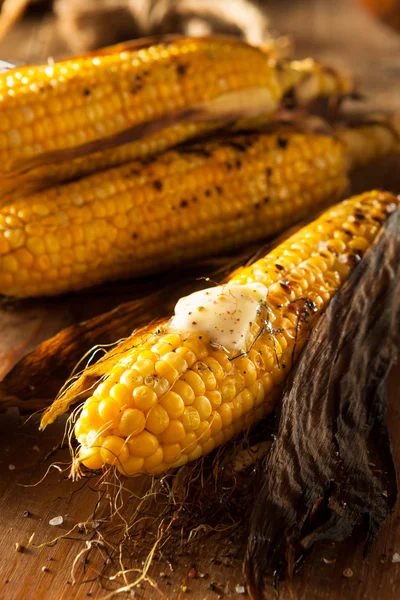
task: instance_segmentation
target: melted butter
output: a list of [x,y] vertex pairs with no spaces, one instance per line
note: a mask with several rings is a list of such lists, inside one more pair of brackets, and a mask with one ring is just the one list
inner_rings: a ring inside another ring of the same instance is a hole
[[169,324],[169,329],[190,333],[195,332],[207,334],[212,342],[222,346],[229,350],[243,351],[247,350],[247,340],[249,336],[251,327],[256,318],[260,303],[265,301],[268,290],[262,283],[240,285],[230,284],[199,291],[180,299],[175,306],[175,313]]

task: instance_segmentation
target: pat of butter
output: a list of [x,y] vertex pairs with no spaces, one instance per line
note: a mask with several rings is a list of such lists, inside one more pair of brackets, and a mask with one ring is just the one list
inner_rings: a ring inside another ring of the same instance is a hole
[[169,328],[188,333],[197,332],[207,334],[212,342],[222,346],[229,350],[237,350],[242,351],[246,350],[246,342],[252,325],[256,318],[260,303],[265,301],[268,290],[262,283],[236,285],[232,284],[201,290],[179,300],[175,307],[175,313],[169,324]]

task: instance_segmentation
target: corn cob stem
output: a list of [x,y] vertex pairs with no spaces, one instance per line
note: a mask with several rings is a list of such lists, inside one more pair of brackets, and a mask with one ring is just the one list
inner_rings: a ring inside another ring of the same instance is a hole
[[56,294],[115,279],[148,274],[179,263],[230,249],[277,233],[327,202],[339,197],[347,183],[347,168],[397,147],[398,141],[393,131],[384,125],[372,124],[349,129],[341,129],[332,137],[310,134],[252,134],[171,151],[148,163],[136,162],[12,202],[0,210],[0,293],[19,297]]
[[[218,316],[212,302],[207,306],[193,305],[186,331],[180,329],[176,322],[179,312],[177,307],[175,320],[163,322],[155,332],[150,328],[147,334],[133,335],[125,344],[126,351],[119,351],[105,358],[108,374],[85,403],[75,426],[75,434],[81,446],[74,462],[74,476],[82,463],[91,470],[114,464],[122,474],[156,473],[178,466],[207,454],[275,409],[286,377],[302,348],[316,319],[324,311],[332,297],[347,279],[375,239],[388,216],[399,207],[399,198],[387,193],[372,191],[338,204],[252,265],[235,272],[216,298],[223,304],[236,288],[236,316]],[[265,295],[259,299],[254,319],[247,328],[244,351],[223,347],[219,343],[230,327],[236,334],[241,331],[239,323],[240,296],[265,289]],[[42,428],[67,408],[72,399],[67,390],[46,413],[42,422]],[[195,326],[205,310],[208,331],[199,331]]]
[[287,91],[297,92],[300,103],[305,103],[320,95],[339,96],[351,92],[353,85],[348,76],[325,68],[311,60],[286,62],[277,61],[273,51],[267,53],[238,40],[226,38],[179,38],[171,36],[160,42],[141,40],[46,66],[19,67],[0,75],[0,175],[0,189],[4,195],[22,184],[33,187],[40,182],[62,181],[167,149],[178,142],[220,126],[225,121],[243,117],[274,114]]

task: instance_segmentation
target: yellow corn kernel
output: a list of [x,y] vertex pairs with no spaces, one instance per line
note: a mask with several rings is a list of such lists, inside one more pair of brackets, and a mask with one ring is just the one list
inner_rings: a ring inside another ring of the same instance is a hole
[[152,433],[156,435],[160,434],[167,429],[170,421],[168,414],[164,408],[160,405],[155,405],[149,412],[147,416],[146,423],[146,428]]
[[84,407],[80,415],[79,421],[85,424],[87,430],[96,430],[101,428],[104,426],[104,422],[99,414],[98,409],[98,405],[94,403],[85,403]]
[[112,465],[119,463],[125,463],[129,456],[129,450],[126,442],[122,437],[111,435],[106,437],[102,446],[100,450],[100,454],[105,463]]
[[147,458],[151,456],[158,451],[159,447],[159,442],[156,436],[147,431],[142,431],[142,432],[129,438],[127,442],[128,447],[129,451],[132,455]]
[[255,366],[253,362],[247,357],[235,359],[235,367],[240,370],[240,371],[244,377],[244,383],[246,387],[250,386],[256,381],[257,377],[257,371]]
[[206,391],[205,395],[209,401],[213,410],[218,409],[222,402],[222,396],[220,391],[216,390],[212,391]]
[[219,350],[220,351],[215,351],[213,354],[213,358],[220,364],[223,369],[225,374],[229,374],[231,371],[233,367],[232,363],[229,359],[228,355],[224,352]]
[[195,399],[195,394],[192,388],[189,384],[184,381],[180,379],[175,383],[171,389],[171,391],[179,395],[183,401],[185,405],[192,405]]
[[179,374],[180,374],[187,370],[188,366],[186,362],[182,356],[174,352],[169,352],[163,356],[163,360],[167,362],[173,367],[174,367]]
[[143,378],[150,375],[154,374],[155,368],[155,362],[149,359],[141,359],[143,360],[138,360],[134,368],[141,374]]
[[198,374],[203,381],[205,386],[205,390],[212,390],[216,388],[217,384],[216,379],[210,368],[203,362],[197,361],[192,368],[194,372]]
[[208,420],[210,424],[210,429],[213,436],[214,436],[221,431],[223,424],[222,419],[218,411],[213,411]]
[[190,432],[185,435],[185,436],[183,440],[181,440],[181,444],[183,454],[188,454],[192,452],[196,449],[198,442],[197,436],[195,432]]
[[178,371],[170,364],[164,360],[160,360],[155,363],[155,369],[158,375],[168,380],[170,384],[171,384],[178,379],[179,375]]
[[193,451],[189,454],[188,455],[188,461],[191,461],[196,460],[202,456],[202,446],[199,444],[194,451]]
[[156,405],[158,400],[156,393],[146,385],[142,385],[137,387],[133,391],[133,396],[134,406],[138,409],[142,411],[146,412]]
[[168,464],[170,464],[178,460],[181,454],[181,448],[179,444],[178,443],[175,443],[171,444],[165,444],[163,447],[163,457],[164,461]]
[[99,451],[92,449],[88,448],[80,451],[79,455],[79,459],[82,464],[89,469],[94,470],[101,469],[104,465],[104,461]]
[[120,378],[120,383],[127,387],[131,392],[136,387],[137,387],[143,383],[143,377],[138,370],[133,368],[125,371]]
[[218,410],[220,416],[222,421],[223,429],[224,429],[230,425],[231,425],[233,419],[232,410],[232,403],[223,403]]
[[188,348],[184,346],[180,346],[180,347],[176,349],[176,354],[179,354],[184,359],[188,366],[188,368],[191,368],[194,363],[196,362],[197,358],[195,354]]
[[117,427],[122,413],[122,409],[120,403],[116,400],[108,398],[99,403],[98,407],[98,411],[99,415],[103,420],[108,427]]
[[189,432],[197,429],[200,424],[200,416],[197,410],[193,406],[189,406],[185,408],[183,416],[181,418],[182,423],[184,427],[185,431]]
[[163,460],[163,451],[161,447],[159,447],[153,454],[144,459],[144,464],[143,469],[144,467],[145,472],[149,472],[154,468],[158,466]]
[[204,364],[206,364],[209,368],[217,381],[221,381],[224,378],[225,374],[224,370],[219,362],[214,358],[210,356],[208,356],[203,359]]
[[177,420],[170,420],[168,427],[164,431],[161,436],[162,442],[169,444],[183,441],[186,435],[185,428],[181,421]]
[[181,380],[187,383],[192,389],[196,397],[204,394],[206,390],[205,385],[201,377],[195,372],[190,370],[185,373],[181,378]]
[[210,439],[201,444],[203,453],[205,455],[213,451],[216,446],[216,442],[215,438],[210,438]]
[[118,427],[118,431],[122,436],[127,437],[138,434],[138,433],[142,432],[145,427],[146,419],[142,411],[136,409],[132,409],[128,408],[122,413]]
[[224,402],[230,402],[236,395],[236,387],[235,380],[230,376],[224,380],[222,384],[220,389],[223,403]]
[[212,411],[212,407],[210,402],[206,396],[197,396],[192,406],[196,409],[199,414],[201,420],[205,420],[206,419],[210,416]]
[[200,361],[208,355],[207,349],[205,345],[202,341],[198,335],[192,334],[184,341],[184,346],[194,353],[197,358]]
[[196,430],[195,434],[198,439],[199,443],[202,444],[206,441],[211,437],[211,430],[210,423],[207,421],[202,421],[199,426]]
[[121,406],[128,405],[132,400],[132,391],[126,386],[120,383],[116,383],[110,390],[110,397],[118,401]]
[[166,410],[170,419],[175,419],[179,418],[184,413],[185,405],[181,397],[176,393],[172,391],[168,391],[163,397],[160,402],[161,406]]
[[155,373],[156,374],[148,375],[146,376],[143,381],[144,384],[154,391],[159,399],[167,393],[170,388],[170,384],[166,379]]
[[145,459],[133,456],[129,456],[125,461],[121,461],[117,466],[118,469],[121,474],[129,476],[132,476],[139,473],[143,467]]

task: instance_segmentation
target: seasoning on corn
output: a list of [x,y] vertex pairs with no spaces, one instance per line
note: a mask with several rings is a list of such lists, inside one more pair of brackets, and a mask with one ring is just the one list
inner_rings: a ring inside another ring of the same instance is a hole
[[347,168],[379,154],[387,153],[398,146],[398,138],[386,125],[372,124],[337,131],[334,137],[313,134],[287,133],[276,134],[256,133],[211,141],[197,146],[179,148],[161,155],[148,164],[138,161],[15,201],[0,209],[0,294],[20,297],[57,294],[110,280],[147,274],[175,264],[227,250],[277,233],[327,202],[339,197],[347,183]]
[[[316,319],[324,311],[332,297],[347,279],[375,239],[389,215],[399,208],[399,199],[391,194],[378,191],[371,191],[343,202],[331,208],[315,221],[299,231],[252,265],[237,270],[222,289],[201,291],[178,303],[174,319],[165,322],[155,331],[150,328],[147,335],[134,335],[128,340],[130,349],[115,355],[106,378],[85,403],[75,426],[75,434],[80,445],[74,464],[74,473],[81,463],[92,470],[114,464],[122,474],[157,473],[179,466],[207,454],[275,409],[285,379],[302,348]],[[66,397],[60,397],[43,418],[43,427],[68,407],[68,391]],[[197,327],[197,320],[204,311],[209,313],[202,332]],[[246,318],[245,328],[239,321]],[[254,312],[254,299],[258,306]]]
[[42,180],[47,184],[56,181],[63,181],[140,157],[151,155],[198,134],[238,118],[273,114],[287,92],[304,104],[318,95],[341,96],[352,91],[353,84],[348,75],[327,69],[310,59],[303,61],[278,61],[274,52],[266,52],[233,38],[181,38],[177,36],[168,36],[157,42],[154,38],[120,45],[48,65],[18,67],[0,75],[0,188],[4,200],[6,192],[21,193],[24,183]]

